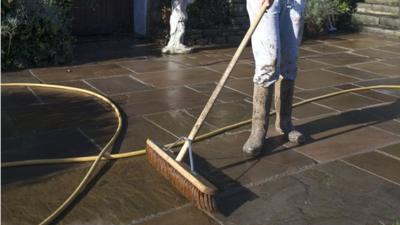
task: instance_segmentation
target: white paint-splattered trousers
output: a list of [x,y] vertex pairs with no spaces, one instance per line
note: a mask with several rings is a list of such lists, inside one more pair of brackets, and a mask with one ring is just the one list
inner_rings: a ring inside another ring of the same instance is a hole
[[[298,50],[302,37],[304,20],[303,16],[306,3],[306,0],[275,0],[273,4],[264,15],[259,24],[252,37],[252,48],[255,61],[255,72],[253,80],[255,84],[261,85],[265,87],[269,86],[277,81],[280,74],[285,79],[293,80],[296,78],[298,67],[297,69]],[[261,0],[247,0],[247,10],[251,21],[253,21],[261,6]]]

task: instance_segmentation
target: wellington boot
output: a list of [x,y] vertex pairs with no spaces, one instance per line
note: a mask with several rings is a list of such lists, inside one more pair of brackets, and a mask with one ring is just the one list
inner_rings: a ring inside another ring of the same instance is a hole
[[294,143],[301,144],[305,142],[305,138],[303,134],[295,129],[292,123],[292,108],[294,88],[294,81],[280,78],[275,84],[275,96],[274,100],[276,113],[276,117],[275,126],[277,131],[282,134],[286,135],[289,141]]
[[243,152],[248,155],[255,156],[259,155],[265,143],[267,130],[268,129],[269,115],[271,104],[273,92],[273,85],[267,88],[254,84],[253,101],[253,106],[252,123],[251,134],[246,142],[243,147]]

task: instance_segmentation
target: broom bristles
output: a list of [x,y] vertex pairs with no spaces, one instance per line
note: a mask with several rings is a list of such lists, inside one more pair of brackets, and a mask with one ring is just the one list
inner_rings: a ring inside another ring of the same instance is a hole
[[[176,163],[181,164],[172,159],[175,163],[173,165],[165,159],[166,153],[161,153],[160,150],[163,151],[159,146],[155,145],[152,141],[148,140],[146,147],[147,156],[148,160],[153,167],[158,171],[185,197],[190,201],[198,208],[207,212],[213,213],[217,211],[215,200],[215,194],[216,190],[214,186],[210,186],[209,182],[203,183],[205,178],[201,178],[197,175],[192,175],[190,179],[188,178],[186,173],[179,172],[175,167],[177,167]],[[197,182],[203,182],[201,184],[208,187],[207,191],[201,190],[196,186]],[[196,182],[193,184],[193,176],[195,176]],[[178,165],[183,169],[188,170],[182,165]],[[160,157],[160,153],[164,155]]]

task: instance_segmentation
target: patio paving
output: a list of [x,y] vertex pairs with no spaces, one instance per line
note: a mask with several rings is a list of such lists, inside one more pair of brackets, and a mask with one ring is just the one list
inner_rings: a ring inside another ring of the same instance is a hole
[[[273,117],[270,125],[268,145],[260,158],[248,158],[241,153],[241,147],[249,134],[250,125],[242,127],[194,144],[196,168],[219,188],[218,202],[220,213],[208,215],[196,209],[147,163],[145,156],[123,159],[106,163],[104,167],[74,203],[56,222],[62,224],[222,224],[231,225],[251,224],[336,225],[369,224],[392,225],[400,219],[400,91],[388,90],[369,90],[318,101],[294,109],[294,122],[307,136],[306,144],[299,146],[289,143],[273,130]],[[163,144],[170,143],[187,134],[204,105],[236,48],[206,49],[187,55],[161,56],[155,46],[124,49],[123,45],[130,42],[122,41],[118,44],[100,43],[97,50],[95,43],[88,43],[79,50],[72,66],[32,69],[2,74],[2,83],[23,82],[58,84],[87,89],[109,96],[123,111],[124,127],[122,134],[113,151],[124,152],[143,149],[145,140],[149,137]],[[42,88],[2,87],[2,162],[30,159],[81,156],[97,154],[110,138],[116,128],[115,119],[108,107],[89,96]],[[400,84],[400,41],[360,34],[344,34],[305,41],[300,50],[299,72],[295,93],[295,102],[324,94],[356,87],[384,84]],[[37,224],[54,210],[72,191],[85,174],[91,163],[46,165],[2,169],[2,224]],[[201,130],[202,134],[230,124],[248,119],[251,115],[252,77],[253,63],[251,48],[247,48]]]

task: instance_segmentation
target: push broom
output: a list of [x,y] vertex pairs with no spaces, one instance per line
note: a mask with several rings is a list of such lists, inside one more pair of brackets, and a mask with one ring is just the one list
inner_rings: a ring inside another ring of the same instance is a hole
[[[199,209],[209,212],[217,212],[217,207],[215,201],[215,197],[217,190],[217,188],[201,176],[194,171],[191,144],[195,138],[205,119],[226,82],[233,69],[261,19],[269,6],[268,1],[265,1],[245,35],[229,64],[204,108],[192,129],[189,135],[185,140],[183,145],[176,157],[163,147],[148,139],[146,142],[146,149],[148,161],[157,170],[179,191]],[[185,164],[182,161],[188,151],[189,149],[190,168]]]

